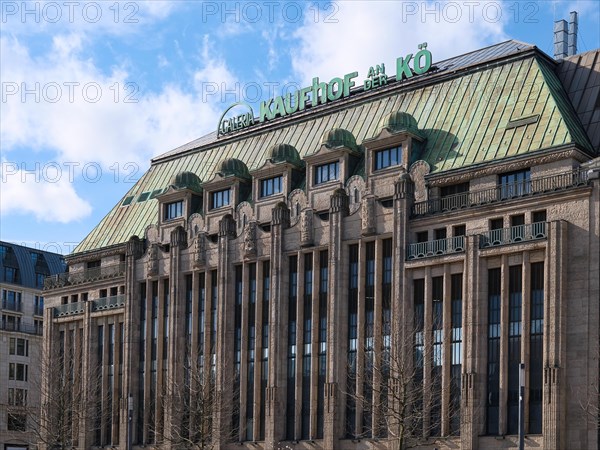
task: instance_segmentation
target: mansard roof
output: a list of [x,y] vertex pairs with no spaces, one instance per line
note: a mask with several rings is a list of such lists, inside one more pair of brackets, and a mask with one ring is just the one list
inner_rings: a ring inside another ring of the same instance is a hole
[[[437,70],[399,82],[394,81],[379,89],[365,91],[356,89],[347,98],[310,108],[284,118],[257,124],[239,132],[217,138],[215,132],[153,159],[151,167],[123,198],[163,188],[171,177],[181,171],[193,172],[202,180],[212,180],[223,158],[234,158],[243,162],[250,172],[262,166],[268,149],[281,142],[295,147],[302,158],[319,150],[321,137],[331,129],[342,129],[352,134],[357,146],[376,135],[392,115],[406,125],[417,128],[424,140],[419,157],[430,165],[432,174],[445,173],[542,151],[575,146],[592,156],[598,154],[598,148],[592,145],[570,100],[556,73],[557,63],[534,46],[516,41],[508,41],[440,62],[433,62]],[[121,206],[122,199],[76,248],[77,253],[125,242],[133,235],[141,235],[148,225],[157,222],[158,212],[155,200]]]

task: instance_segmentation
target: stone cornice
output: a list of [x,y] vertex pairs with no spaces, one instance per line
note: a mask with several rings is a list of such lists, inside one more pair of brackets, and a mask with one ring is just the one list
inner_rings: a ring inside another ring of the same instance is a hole
[[84,253],[78,253],[70,255],[65,257],[66,262],[70,265],[99,259],[126,253],[127,241],[110,247],[104,248],[99,249]]

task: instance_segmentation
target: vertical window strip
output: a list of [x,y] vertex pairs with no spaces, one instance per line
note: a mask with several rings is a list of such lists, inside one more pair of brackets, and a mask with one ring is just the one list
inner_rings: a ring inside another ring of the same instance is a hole
[[233,400],[234,406],[232,416],[232,430],[238,430],[240,426],[240,415],[239,411],[241,406],[240,403],[241,377],[241,354],[242,338],[241,334],[242,320],[243,275],[243,266],[240,265],[235,267],[235,282],[234,291],[235,301],[234,346],[234,377]]
[[257,291],[256,286],[256,264],[252,263],[248,265],[249,273],[248,300],[248,314],[247,355],[247,380],[246,389],[247,393],[246,404],[246,440],[253,441],[254,411],[254,382],[255,376],[254,372],[255,356],[256,324],[256,295]]
[[218,283],[217,270],[211,270],[211,324],[210,349],[211,353],[210,358],[210,371],[211,383],[214,383],[216,379],[216,357],[217,335],[217,317],[218,295]]
[[310,379],[311,367],[312,347],[311,343],[312,335],[312,298],[313,276],[313,262],[312,253],[306,253],[304,256],[304,284],[305,288],[303,308],[304,320],[303,351],[302,374],[302,394],[301,423],[301,439],[310,439]]
[[507,422],[507,432],[510,434],[518,434],[519,395],[519,375],[521,359],[522,307],[522,270],[521,265],[509,267],[509,324],[508,347],[508,387]]
[[358,320],[358,271],[359,251],[357,243],[349,246],[349,265],[348,269],[349,273],[348,310],[348,352],[347,357],[348,363],[346,406],[346,437],[354,437],[357,435],[356,425],[356,403],[355,396],[356,392],[357,364]]
[[544,310],[544,262],[531,263],[531,272],[530,287],[531,293],[530,316],[530,351],[529,374],[529,428],[527,432],[533,434],[542,434],[542,414],[543,346]]
[[197,360],[198,368],[198,377],[201,381],[204,375],[205,359],[204,351],[205,341],[205,326],[206,304],[206,282],[205,280],[206,274],[203,272],[198,275],[198,341],[197,348],[198,362]]
[[451,277],[451,340],[450,397],[450,433],[453,435],[459,435],[460,431],[460,412],[461,390],[462,352],[462,318],[463,274],[453,274]]
[[385,421],[388,403],[388,385],[390,373],[391,331],[391,311],[392,289],[392,268],[393,254],[392,239],[386,239],[382,241],[382,341],[381,376],[381,386],[379,402],[381,405],[380,423],[378,424],[377,437],[387,437],[387,427]]
[[319,253],[320,262],[319,265],[320,269],[319,290],[319,332],[318,339],[319,343],[318,356],[318,383],[317,406],[317,428],[316,439],[322,439],[324,430],[324,401],[326,369],[327,328],[327,307],[328,285],[329,272],[328,269],[328,251],[326,250]]
[[143,444],[144,440],[143,435],[145,427],[144,418],[144,386],[146,334],[146,283],[140,283],[140,333],[138,383],[137,413],[137,418],[136,437],[135,442],[138,444]]
[[375,283],[375,242],[366,242],[365,279],[365,335],[364,346],[365,352],[364,371],[363,392],[364,402],[362,422],[362,433],[367,437],[371,437],[372,433],[372,419],[373,387],[372,383],[373,377],[374,351],[374,305]]
[[414,315],[413,319],[414,335],[414,374],[415,396],[413,408],[416,422],[413,428],[418,436],[423,428],[422,412],[423,406],[423,392],[422,388],[423,384],[424,368],[424,322],[425,316],[424,312],[425,292],[425,279],[415,279],[413,282],[413,293]]
[[259,440],[264,440],[265,436],[265,424],[266,402],[266,393],[269,371],[268,373],[269,345],[269,308],[270,286],[270,261],[263,261],[263,278],[262,313],[262,336],[261,376],[261,383],[260,387],[261,391],[260,414],[260,418]]
[[295,405],[296,359],[297,315],[296,311],[297,305],[298,272],[297,265],[297,256],[291,256],[289,259],[289,292],[288,321],[288,353],[287,376],[287,391],[286,414],[286,436],[287,440],[295,440],[295,411],[296,413]]
[[443,349],[444,336],[443,317],[443,293],[444,278],[442,276],[432,278],[432,340],[433,344],[432,357],[431,390],[431,415],[430,436],[441,436],[441,404]]
[[501,294],[501,272],[500,268],[488,269],[488,334],[487,389],[486,420],[486,428],[487,434],[493,435],[497,435],[499,431],[499,385],[500,359],[500,316]]

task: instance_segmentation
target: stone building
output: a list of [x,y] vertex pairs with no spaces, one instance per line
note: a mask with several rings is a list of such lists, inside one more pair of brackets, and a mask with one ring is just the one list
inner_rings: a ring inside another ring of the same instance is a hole
[[404,77],[389,78],[376,89],[353,88],[347,96],[252,124],[239,122],[155,158],[150,168],[67,259],[69,272],[47,279],[44,338],[47,355],[77,355],[73,386],[98,383],[83,394],[97,413],[74,420],[68,442],[77,448],[187,448],[184,440],[199,441],[208,435],[214,448],[327,449],[395,448],[399,437],[422,448],[496,449],[517,446],[520,363],[524,364],[526,446],[549,449],[597,448],[600,226],[600,50],[554,60],[533,46],[511,40],[433,64]]
[[66,267],[62,255],[0,241],[0,284],[1,306],[0,339],[0,448],[4,450],[27,449],[31,443],[37,442],[35,430],[39,414],[40,402],[40,363],[42,344],[44,299],[42,293],[45,278],[50,275],[63,272]]

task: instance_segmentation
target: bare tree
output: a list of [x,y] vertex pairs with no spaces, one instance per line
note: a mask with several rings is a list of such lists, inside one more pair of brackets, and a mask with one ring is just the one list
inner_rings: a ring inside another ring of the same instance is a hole
[[40,368],[30,379],[30,388],[38,391],[40,396],[40,407],[23,405],[22,412],[27,418],[28,442],[32,445],[38,445],[39,448],[57,450],[69,449],[82,445],[80,441],[80,432],[93,432],[101,425],[103,415],[101,391],[101,371],[95,371],[84,378],[82,372],[82,355],[81,348],[70,347],[66,349],[62,346],[48,346],[51,350],[40,359]]
[[[373,339],[373,345],[363,347],[363,368],[357,367],[356,361],[349,361],[348,378],[347,401],[353,404],[357,413],[362,412],[362,418],[354,421],[363,427],[356,429],[353,437],[363,439],[387,439],[392,449],[404,450],[425,444],[434,444],[441,434],[442,416],[442,370],[440,349],[424,348],[423,330],[413,329],[405,334],[389,335]],[[449,416],[459,413],[459,405],[450,405]]]
[[[164,418],[165,422],[160,435],[163,441],[175,449],[211,450],[217,448],[221,444],[232,441],[238,430],[226,429],[217,429],[215,422],[216,416],[231,416],[234,412],[234,407],[222,401],[218,398],[215,373],[193,363],[187,363],[180,377],[171,377],[167,380],[165,390],[160,400],[165,414]],[[233,382],[230,387],[233,393]]]

